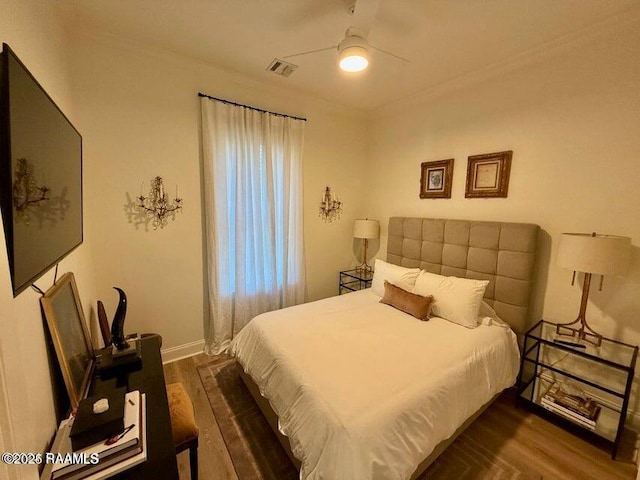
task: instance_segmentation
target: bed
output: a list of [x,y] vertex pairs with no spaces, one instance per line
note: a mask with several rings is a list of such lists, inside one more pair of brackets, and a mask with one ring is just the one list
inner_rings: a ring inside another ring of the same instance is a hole
[[388,224],[387,262],[399,271],[423,270],[433,274],[485,281],[483,309],[472,329],[437,316],[423,322],[380,301],[380,291],[373,288],[260,315],[251,321],[232,342],[231,351],[243,368],[242,377],[300,473],[300,479],[416,479],[459,434],[506,388],[514,384],[518,368],[517,334],[526,328],[539,227],[527,224],[393,217]]

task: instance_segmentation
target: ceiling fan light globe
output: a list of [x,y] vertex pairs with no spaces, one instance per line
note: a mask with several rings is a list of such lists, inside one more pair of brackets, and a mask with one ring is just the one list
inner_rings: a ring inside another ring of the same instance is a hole
[[343,71],[350,72],[358,72],[366,69],[369,63],[367,49],[357,46],[351,46],[353,47],[348,47],[341,51],[339,57],[339,66]]

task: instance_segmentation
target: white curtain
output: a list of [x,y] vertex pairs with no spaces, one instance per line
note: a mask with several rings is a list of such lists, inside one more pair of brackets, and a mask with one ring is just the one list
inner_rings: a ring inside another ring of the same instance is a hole
[[304,302],[305,278],[303,241],[302,154],[305,121],[295,119],[201,97],[202,129],[209,306],[209,320],[205,330],[205,353],[216,354],[226,350],[232,338],[255,316],[261,313]]

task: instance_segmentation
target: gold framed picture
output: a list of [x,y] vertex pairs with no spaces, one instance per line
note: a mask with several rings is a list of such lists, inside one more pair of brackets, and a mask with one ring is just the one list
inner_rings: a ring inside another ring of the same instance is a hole
[[503,151],[494,153],[470,156],[468,158],[465,198],[478,198],[507,197],[512,156],[513,151]]
[[422,162],[421,167],[420,194],[420,198],[451,198],[451,188],[454,160],[452,157],[451,159],[427,162]]
[[73,273],[68,272],[59,279],[45,294],[40,300],[53,342],[71,404],[71,409],[77,409],[80,401],[85,398],[94,367],[94,356],[91,342]]

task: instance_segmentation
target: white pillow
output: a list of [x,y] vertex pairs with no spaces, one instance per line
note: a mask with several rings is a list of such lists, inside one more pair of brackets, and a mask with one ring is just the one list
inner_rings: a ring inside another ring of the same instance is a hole
[[480,306],[489,281],[485,280],[465,279],[452,276],[443,276],[424,271],[422,271],[416,280],[413,292],[421,296],[433,295],[435,300],[432,308],[433,315],[441,317],[460,325],[470,328],[475,328],[478,324]]
[[411,292],[418,276],[421,270],[418,268],[407,268],[385,262],[379,259],[375,259],[374,272],[372,282],[372,293],[382,297],[384,296],[384,282],[385,280],[405,290]]

